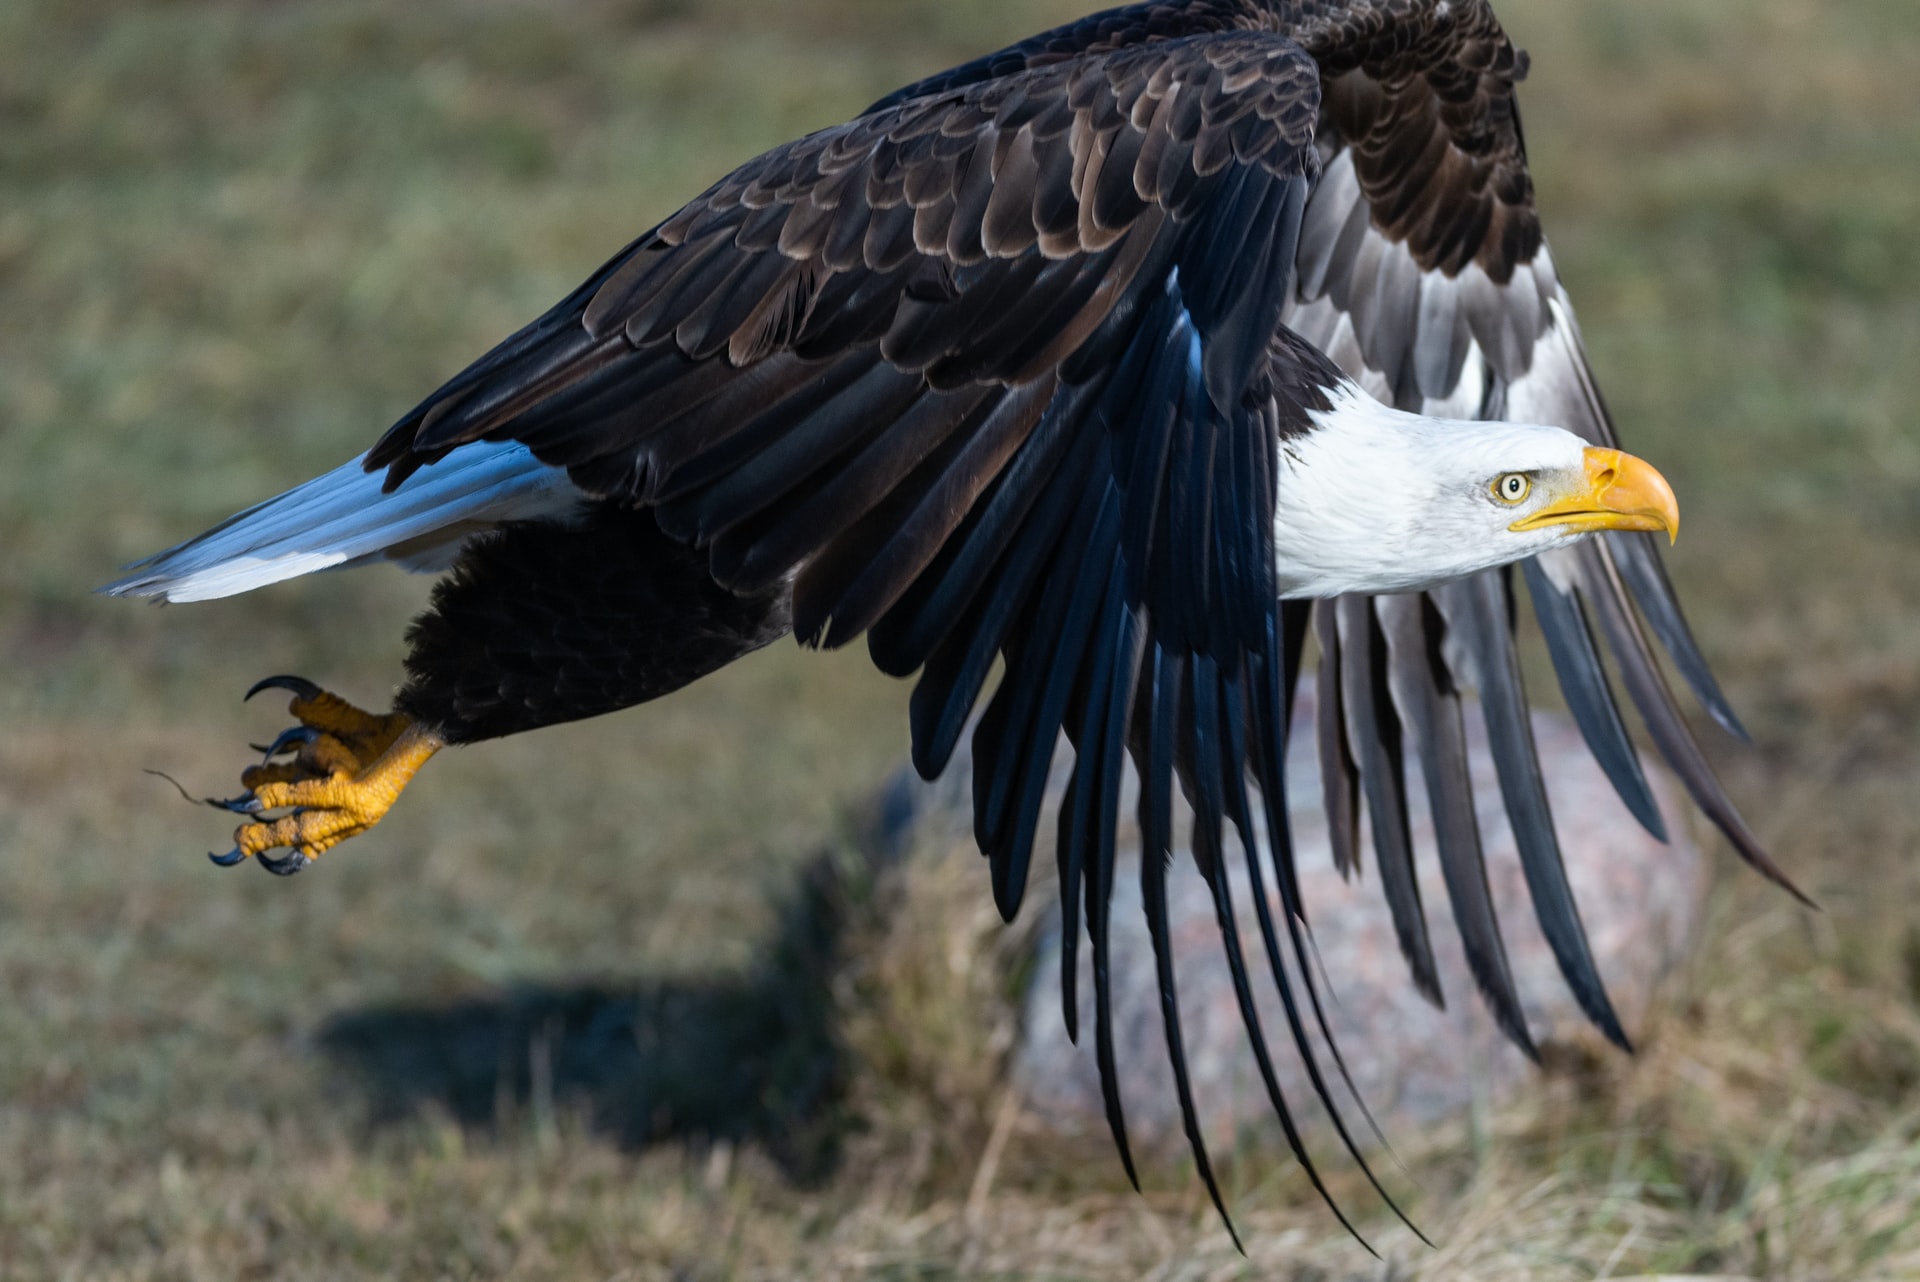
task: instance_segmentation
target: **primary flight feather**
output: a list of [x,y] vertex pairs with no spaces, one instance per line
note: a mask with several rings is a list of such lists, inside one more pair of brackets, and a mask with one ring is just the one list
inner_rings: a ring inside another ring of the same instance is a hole
[[[1403,751],[1425,772],[1451,910],[1483,997],[1515,1043],[1532,1052],[1486,885],[1466,766],[1462,690],[1477,691],[1541,927],[1581,1005],[1624,1045],[1571,900],[1533,747],[1511,629],[1511,564],[1520,563],[1562,687],[1591,748],[1640,822],[1664,834],[1600,657],[1608,649],[1656,744],[1744,857],[1779,880],[1695,745],[1653,652],[1656,639],[1717,720],[1739,730],[1679,612],[1652,536],[1678,530],[1674,495],[1653,467],[1619,450],[1536,216],[1513,92],[1527,65],[1481,0],[1167,0],[1100,13],[895,92],[860,116],[752,159],[618,254],[571,295],[426,398],[357,459],[141,564],[108,591],[182,601],[227,595],[318,569],[388,560],[448,573],[411,632],[406,678],[391,714],[365,714],[308,682],[281,677],[299,722],[228,805],[247,816],[228,855],[287,873],[376,822],[435,750],[628,707],[666,693],[784,635],[837,646],[864,634],[877,667],[911,677],[913,761],[931,778],[972,725],[976,833],[1002,913],[1019,908],[1059,737],[1073,745],[1071,783],[1055,817],[1064,920],[1091,943],[1096,1045],[1114,1137],[1130,1170],[1107,1005],[1108,919],[1123,771],[1139,772],[1143,878],[1177,1088],[1202,1178],[1220,1203],[1189,1098],[1164,912],[1174,785],[1193,803],[1195,858],[1214,893],[1239,1003],[1274,1105],[1304,1166],[1314,1171],[1275,1080],[1248,979],[1247,947],[1264,955],[1314,1083],[1346,1136],[1309,1039],[1321,1002],[1310,978],[1295,992],[1282,961],[1312,975],[1286,831],[1282,773],[1288,708],[1309,631],[1320,644],[1318,743],[1336,859],[1353,868],[1363,805],[1400,943],[1420,988],[1439,997],[1408,836]],[[1261,937],[1238,939],[1224,869],[1229,825],[1243,837]],[[1076,1020],[1076,948],[1061,971],[1067,1022]]]

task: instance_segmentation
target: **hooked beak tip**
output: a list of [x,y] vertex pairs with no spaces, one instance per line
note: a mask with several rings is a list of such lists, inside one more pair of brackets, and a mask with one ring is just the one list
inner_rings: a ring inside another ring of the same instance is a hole
[[1670,545],[1677,541],[1679,514],[1677,500],[1669,483],[1652,465],[1632,455],[1611,448],[1589,447],[1584,452],[1585,484],[1513,525],[1514,530],[1531,530],[1555,525],[1575,533],[1615,530],[1666,532]]

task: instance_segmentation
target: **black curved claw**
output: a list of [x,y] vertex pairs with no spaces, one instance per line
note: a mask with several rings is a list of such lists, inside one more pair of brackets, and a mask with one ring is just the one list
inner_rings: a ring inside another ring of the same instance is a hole
[[213,807],[244,815],[255,816],[263,813],[263,807],[255,794],[250,791],[232,799],[205,798],[205,803]]
[[296,744],[303,747],[311,744],[321,736],[322,732],[310,726],[300,725],[285,730],[270,744],[263,748],[264,761],[268,761],[286,751]]
[[245,694],[242,701],[248,701],[264,689],[279,689],[287,691],[302,699],[311,700],[317,697],[323,692],[321,687],[308,679],[291,675],[280,674],[264,678],[255,683]]
[[301,871],[312,862],[311,858],[297,850],[291,850],[281,857],[263,852],[255,857],[257,862],[268,871],[278,876],[291,876]]
[[209,852],[208,857],[216,865],[222,867],[232,867],[241,862],[246,856],[237,847],[223,854]]

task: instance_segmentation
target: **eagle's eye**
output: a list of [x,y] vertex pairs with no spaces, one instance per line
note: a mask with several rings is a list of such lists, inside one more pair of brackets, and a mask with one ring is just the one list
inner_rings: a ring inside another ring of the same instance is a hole
[[1530,492],[1531,482],[1529,477],[1520,473],[1508,473],[1497,478],[1492,485],[1492,492],[1497,499],[1506,504],[1516,504],[1524,500]]

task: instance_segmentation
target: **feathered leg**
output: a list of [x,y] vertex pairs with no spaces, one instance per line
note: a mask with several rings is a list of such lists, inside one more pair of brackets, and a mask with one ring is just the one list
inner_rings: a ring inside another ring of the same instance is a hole
[[465,744],[627,708],[671,692],[773,641],[790,630],[789,586],[783,581],[751,594],[735,594],[713,582],[705,555],[665,536],[651,514],[607,507],[571,527],[547,523],[511,524],[470,543],[409,632],[408,678],[389,714],[366,713],[304,678],[273,677],[254,687],[288,689],[297,724],[269,746],[267,761],[242,773],[243,795],[214,804],[253,818],[236,831],[234,849],[213,859],[224,867],[253,856],[273,872],[295,873],[326,849],[377,824],[425,760],[448,744]]

